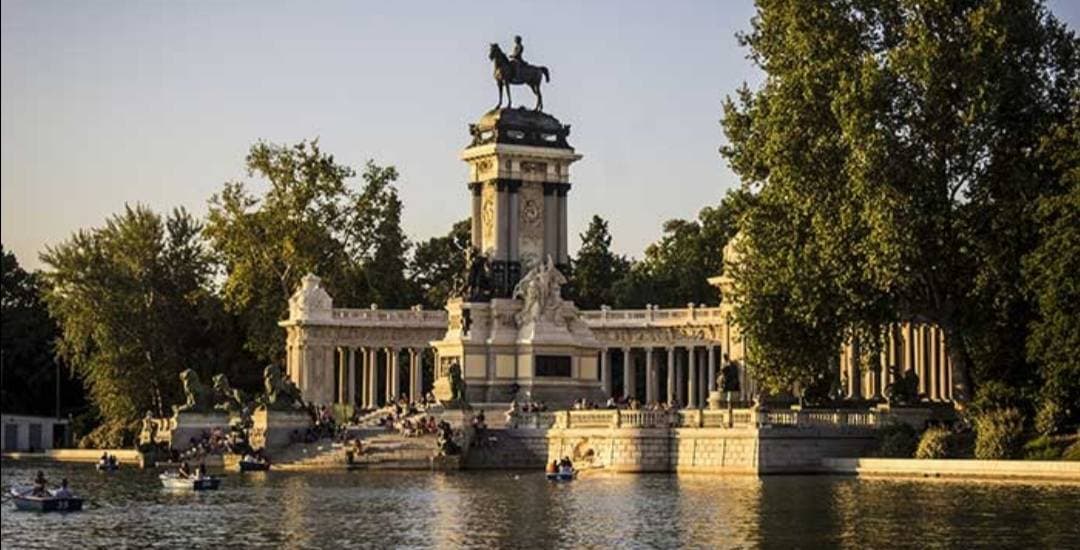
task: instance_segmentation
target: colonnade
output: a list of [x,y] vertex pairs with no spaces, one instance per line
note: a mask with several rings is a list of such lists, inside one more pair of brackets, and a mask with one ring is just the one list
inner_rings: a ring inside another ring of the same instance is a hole
[[[716,390],[717,375],[724,365],[724,355],[720,345],[674,345],[670,346],[618,347],[604,347],[600,353],[600,377],[603,390],[606,395],[618,398],[628,397],[637,399],[646,404],[655,403],[676,404],[693,408],[706,407],[709,393]],[[747,400],[755,383],[739,361],[740,392],[732,398],[742,401]],[[616,385],[612,362],[617,356],[621,361],[621,385]],[[643,388],[639,387],[639,381],[643,381]]]
[[298,385],[307,398],[321,404],[349,404],[365,409],[374,408],[402,397],[416,402],[422,398],[425,386],[424,365],[425,354],[434,354],[431,348],[367,346],[358,347],[346,346],[299,346],[289,346],[289,375]]
[[952,363],[947,352],[945,334],[940,328],[926,323],[904,322],[891,325],[886,332],[885,343],[878,357],[870,362],[869,368],[860,370],[858,358],[866,352],[858,341],[850,342],[844,346],[840,356],[840,370],[846,396],[853,399],[884,399],[885,388],[894,381],[891,366],[896,366],[901,373],[914,372],[918,379],[918,391],[922,399],[932,401],[951,401],[953,397],[952,384]]

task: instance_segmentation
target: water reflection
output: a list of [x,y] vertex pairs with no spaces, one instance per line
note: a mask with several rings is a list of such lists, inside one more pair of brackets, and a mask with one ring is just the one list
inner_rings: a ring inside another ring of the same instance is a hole
[[4,547],[84,547],[104,546],[209,548],[221,545],[275,548],[393,547],[642,547],[794,548],[945,547],[1001,546],[1062,548],[1080,546],[1080,486],[1025,483],[939,482],[923,480],[862,480],[827,477],[772,477],[685,475],[589,476],[567,484],[548,483],[540,473],[474,472],[443,474],[394,472],[229,474],[221,492],[182,495],[161,490],[154,471],[125,470],[109,475],[96,473],[89,465],[4,462],[2,480],[4,487],[29,479],[39,467],[53,481],[67,476],[78,490],[93,499],[86,512],[72,515],[16,513],[5,495],[3,503],[2,540]]

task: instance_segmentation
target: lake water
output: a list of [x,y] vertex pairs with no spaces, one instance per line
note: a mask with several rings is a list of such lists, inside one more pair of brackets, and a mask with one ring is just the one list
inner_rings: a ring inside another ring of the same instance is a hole
[[[3,461],[2,546],[6,548],[84,548],[89,547],[198,548],[474,547],[483,548],[667,548],[671,547],[870,548],[972,548],[977,547],[1080,548],[1080,485],[924,480],[867,480],[822,476],[723,476],[651,475],[587,476],[567,484],[548,483],[540,473],[474,472],[435,474],[420,472],[284,473],[227,474],[221,491],[202,493],[171,493],[161,488],[154,470],[127,469],[106,475],[85,464]],[[53,483],[67,476],[76,492],[91,499],[85,512],[69,514],[16,512],[6,493],[10,485],[27,483],[40,468]]]

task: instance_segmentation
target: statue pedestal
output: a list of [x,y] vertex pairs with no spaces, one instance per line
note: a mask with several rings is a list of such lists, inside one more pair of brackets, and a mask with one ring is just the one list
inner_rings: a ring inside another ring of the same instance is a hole
[[229,415],[219,412],[199,413],[198,412],[176,412],[171,422],[171,432],[168,436],[170,447],[182,451],[187,450],[191,445],[191,439],[201,440],[203,436],[218,428],[225,433],[229,432],[230,420]]
[[312,426],[311,416],[305,411],[301,410],[278,411],[260,408],[252,414],[252,425],[250,437],[250,445],[255,449],[260,449],[270,450],[284,448],[297,436],[302,437],[305,431]]

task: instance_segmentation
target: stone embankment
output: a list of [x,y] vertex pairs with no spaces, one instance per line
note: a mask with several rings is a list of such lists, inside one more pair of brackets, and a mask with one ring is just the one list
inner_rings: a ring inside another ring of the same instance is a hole
[[942,459],[887,459],[865,458],[824,458],[822,462],[822,470],[826,473],[872,477],[913,477],[958,478],[1027,479],[1066,481],[1080,482],[1080,462],[1059,461],[1003,460]]

